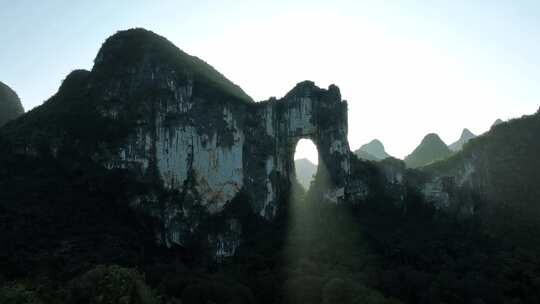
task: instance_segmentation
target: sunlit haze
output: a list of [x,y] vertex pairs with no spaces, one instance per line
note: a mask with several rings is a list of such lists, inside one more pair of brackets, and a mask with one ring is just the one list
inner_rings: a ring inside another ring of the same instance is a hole
[[[144,27],[166,37],[182,49],[205,60],[242,88],[257,101],[265,100],[272,96],[281,97],[297,83],[308,79],[325,88],[334,83],[340,87],[342,96],[349,104],[349,141],[352,150],[375,138],[381,139],[390,154],[401,158],[410,153],[426,133],[435,132],[448,144],[456,140],[465,126],[477,135],[486,131],[496,118],[507,119],[535,112],[539,106],[540,86],[540,1],[325,1],[269,1],[265,3],[252,1],[102,1],[79,2],[75,5],[72,1],[2,1],[0,47],[0,79],[17,91],[26,109],[32,109],[55,93],[64,77],[73,69],[91,69],[95,55],[105,39],[119,30],[135,27]],[[316,150],[299,144],[298,155],[317,162]]]

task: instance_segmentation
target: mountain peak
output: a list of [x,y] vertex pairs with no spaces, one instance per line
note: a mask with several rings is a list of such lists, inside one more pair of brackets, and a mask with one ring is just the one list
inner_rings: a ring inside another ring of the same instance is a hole
[[156,67],[160,70],[174,71],[175,77],[194,78],[195,84],[200,83],[207,87],[211,86],[234,96],[244,101],[254,101],[243,90],[207,63],[197,57],[187,54],[165,38],[151,31],[141,28],[135,28],[117,32],[105,40],[95,59],[92,71],[100,75],[106,74],[119,76],[124,75],[133,75],[138,71],[147,72],[147,67]]
[[455,142],[449,145],[450,150],[454,151],[458,151],[462,149],[464,145],[465,144],[470,140],[476,137],[476,135],[466,128],[464,128],[459,139]]
[[422,140],[419,146],[410,154],[405,158],[405,162],[408,167],[413,168],[421,167],[438,160],[443,159],[447,157],[451,154],[451,150],[448,147],[436,133],[428,133]]
[[180,57],[193,57],[181,50],[166,38],[143,28],[133,28],[119,31],[108,37],[102,45],[94,61],[96,67],[105,64],[112,64],[111,60],[135,61],[144,60],[143,57],[156,56],[164,56],[159,59],[168,59],[163,57],[169,55],[169,60],[173,60],[180,52]]
[[295,171],[296,177],[299,183],[303,186],[305,190],[309,189],[312,181],[317,171],[318,166],[306,158],[302,158],[294,160],[295,166]]
[[15,91],[5,84],[0,81],[0,126],[4,125],[4,124],[13,119],[24,113],[24,109],[18,96]]
[[376,147],[382,149],[384,149],[384,145],[383,144],[380,140],[376,139],[374,139],[372,140],[368,143],[362,146],[369,146]]
[[438,134],[434,133],[429,133],[422,139],[421,144],[430,144],[434,143],[438,144],[441,143],[445,145],[445,144],[439,136]]
[[468,128],[464,128],[461,135],[461,138],[465,138],[473,136],[477,136],[471,132]]
[[378,160],[382,160],[391,156],[385,151],[385,147],[381,141],[377,139],[373,139],[368,143],[361,146],[359,150],[366,153],[355,153],[358,155],[362,158],[361,155],[369,155],[374,157]]

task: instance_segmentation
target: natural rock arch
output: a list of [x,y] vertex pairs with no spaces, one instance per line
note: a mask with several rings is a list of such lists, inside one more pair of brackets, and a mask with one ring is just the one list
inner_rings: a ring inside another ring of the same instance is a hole
[[[347,105],[336,86],[323,89],[308,81],[300,83],[281,99],[254,102],[244,91],[202,60],[184,53],[166,39],[144,29],[134,29],[120,32],[107,39],[98,53],[92,71],[76,70],[66,77],[58,92],[40,107],[2,128],[3,134],[11,134],[13,150],[33,156],[43,155],[60,159],[95,161],[107,168],[130,175],[130,185],[140,187],[126,194],[130,206],[155,220],[156,240],[159,244],[188,246],[193,239],[205,239],[214,248],[216,256],[231,256],[238,246],[247,228],[242,226],[243,215],[254,213],[269,221],[275,218],[280,203],[289,197],[291,186],[290,178],[294,168],[294,148],[299,138],[309,138],[318,146],[319,165],[324,164],[328,178],[327,189],[322,194],[332,201],[339,202],[349,195],[350,152],[347,140]],[[82,122],[73,118],[84,117]]]
[[266,218],[272,218],[278,206],[275,205],[279,198],[290,190],[291,179],[294,175],[294,155],[297,143],[301,139],[306,138],[311,140],[316,145],[319,155],[319,170],[325,170],[330,182],[326,191],[326,198],[334,202],[338,202],[344,199],[350,168],[349,154],[350,152],[347,137],[348,128],[347,111],[347,102],[342,100],[339,90],[336,86],[332,85],[326,90],[316,87],[313,82],[307,81],[299,84],[280,100],[272,99],[262,103],[262,121],[266,128],[266,134],[270,136],[273,143],[271,152],[266,158],[266,162],[272,164],[274,172],[268,172],[266,185],[268,190],[266,195],[265,204],[259,213]]

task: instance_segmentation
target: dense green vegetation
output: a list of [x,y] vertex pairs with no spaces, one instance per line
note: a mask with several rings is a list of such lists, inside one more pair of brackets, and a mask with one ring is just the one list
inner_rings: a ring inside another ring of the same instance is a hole
[[[122,171],[106,171],[87,163],[77,164],[51,159],[36,160],[2,153],[0,192],[1,243],[8,245],[0,247],[0,299],[5,303],[303,303],[537,303],[540,299],[540,255],[537,251],[516,245],[513,241],[485,233],[479,218],[459,219],[437,211],[420,200],[413,189],[407,190],[407,197],[403,205],[397,205],[382,186],[366,201],[347,206],[338,206],[317,201],[315,192],[304,193],[299,186],[283,204],[287,206],[275,222],[266,223],[256,220],[246,196],[240,195],[227,211],[239,215],[243,226],[247,228],[244,242],[234,257],[217,263],[210,258],[204,246],[172,249],[159,248],[154,245],[150,222],[127,207],[126,196],[142,187]],[[354,166],[376,185],[381,179],[378,164],[356,160]],[[216,218],[215,223],[218,228],[220,219]]]
[[172,70],[176,77],[193,80],[194,91],[195,95],[217,94],[221,95],[225,94],[245,102],[252,102],[251,98],[238,86],[233,83],[207,63],[196,57],[185,53],[165,38],[144,29],[139,28],[119,32],[107,39],[100,50],[95,60],[95,65],[92,72],[98,77],[102,74],[120,76],[124,73],[131,73],[130,67],[144,64]]
[[[337,206],[319,202],[315,199],[325,176],[320,177],[307,195],[298,187],[282,205],[286,206],[275,223],[263,223],[253,214],[246,196],[240,195],[226,211],[239,215],[247,233],[243,244],[234,257],[216,264],[202,242],[191,247],[166,249],[155,246],[151,220],[128,207],[129,196],[148,187],[123,170],[106,170],[77,153],[64,158],[23,156],[12,152],[9,141],[0,136],[0,249],[0,303],[104,303],[103,299],[113,303],[268,303],[539,303],[540,296],[540,253],[534,246],[538,221],[520,221],[536,211],[534,198],[535,188],[525,188],[528,193],[502,192],[518,188],[518,182],[528,186],[536,179],[534,167],[528,171],[526,164],[535,165],[538,146],[534,145],[534,130],[539,130],[538,116],[531,116],[495,127],[492,132],[467,144],[463,152],[428,169],[450,172],[472,154],[482,151],[491,157],[503,157],[498,151],[515,153],[504,162],[489,159],[492,170],[511,170],[511,165],[531,173],[526,180],[515,174],[508,181],[509,171],[491,180],[501,187],[508,184],[499,194],[510,200],[511,193],[525,199],[516,205],[529,210],[498,209],[499,221],[495,231],[480,215],[464,219],[436,210],[421,200],[414,187],[407,188],[404,202],[397,205],[392,192],[385,186],[381,166],[390,163],[394,166],[404,166],[397,160],[389,159],[379,164],[352,159],[352,173],[361,177],[374,190],[366,200],[349,206]],[[206,229],[219,229],[221,218],[214,218],[215,225]],[[27,119],[42,119],[38,110]],[[85,133],[72,133],[73,138]],[[413,169],[406,174],[417,174]],[[23,120],[13,123],[24,125]]]
[[81,156],[87,158],[94,155],[103,148],[105,143],[110,144],[116,143],[128,134],[129,119],[115,120],[100,115],[99,108],[103,103],[102,99],[95,98],[94,94],[88,87],[90,72],[82,70],[76,70],[69,74],[63,82],[59,92],[53,96],[42,105],[33,109],[20,118],[12,122],[0,129],[0,135],[15,147],[33,150],[32,153],[46,155],[55,151],[58,156]]
[[464,147],[462,151],[445,160],[426,167],[426,171],[439,175],[462,176],[466,166],[473,165],[476,169],[470,178],[476,190],[487,201],[482,210],[482,217],[487,221],[492,232],[517,242],[522,246],[526,246],[540,250],[540,228],[538,230],[540,214],[540,188],[538,184],[540,177],[540,144],[537,137],[540,132],[540,115],[536,113],[496,125],[487,133],[469,141]]
[[60,278],[78,272],[96,263],[121,263],[129,265],[136,265],[144,259],[145,248],[154,243],[154,237],[150,222],[145,216],[136,213],[128,206],[127,201],[131,194],[143,191],[146,187],[133,179],[132,175],[120,170],[108,171],[90,161],[82,159],[77,160],[66,158],[60,161],[51,157],[37,158],[10,154],[0,138],[0,244],[0,272],[5,278],[18,277],[22,275],[31,277],[41,272],[48,273]]

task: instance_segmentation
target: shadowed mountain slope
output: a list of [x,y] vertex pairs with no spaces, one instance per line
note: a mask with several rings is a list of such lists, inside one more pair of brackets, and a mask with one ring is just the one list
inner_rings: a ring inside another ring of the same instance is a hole
[[425,170],[441,177],[452,177],[457,187],[466,188],[480,201],[486,202],[483,206],[479,204],[477,212],[502,234],[511,235],[512,239],[540,248],[540,237],[538,219],[540,215],[540,188],[538,184],[540,177],[540,144],[538,140],[540,133],[540,115],[536,113],[493,126],[490,131],[472,140],[459,152],[447,159],[427,166]]
[[434,133],[430,133],[424,137],[422,141],[418,147],[410,154],[405,158],[406,165],[410,168],[414,168],[421,167],[438,160],[441,160],[449,156],[451,152],[447,145],[442,141],[438,135]]

